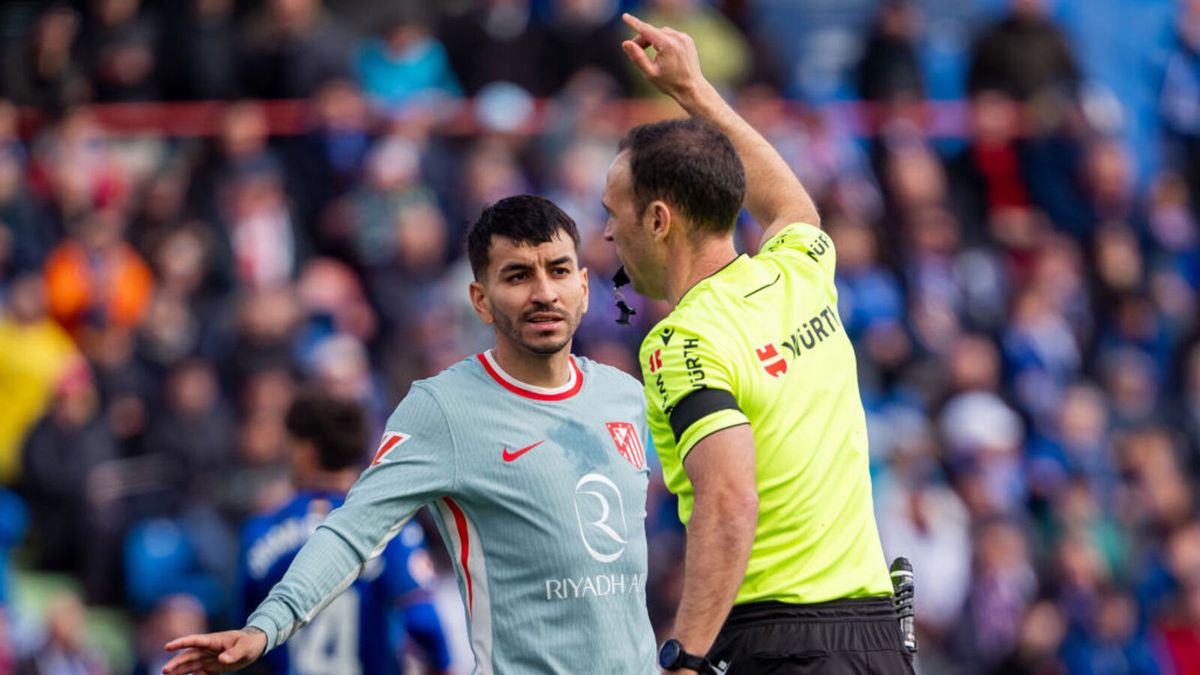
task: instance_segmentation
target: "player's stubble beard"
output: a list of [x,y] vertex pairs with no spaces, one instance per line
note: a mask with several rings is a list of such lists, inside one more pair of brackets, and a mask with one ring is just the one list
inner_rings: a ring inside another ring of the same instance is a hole
[[[581,303],[572,313],[565,308],[542,305],[536,305],[522,314],[520,321],[500,311],[493,304],[492,311],[497,331],[505,335],[525,351],[542,356],[550,356],[558,353],[570,345],[583,313]],[[533,326],[527,317],[540,313],[553,313],[564,321],[566,332],[560,342],[532,344],[523,337],[522,330],[525,326]]]

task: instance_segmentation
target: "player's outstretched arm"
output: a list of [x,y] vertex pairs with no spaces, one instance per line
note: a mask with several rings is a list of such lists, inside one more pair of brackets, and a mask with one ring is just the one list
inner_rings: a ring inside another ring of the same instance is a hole
[[[813,201],[798,179],[770,143],[734,111],[702,74],[695,44],[689,35],[667,27],[656,27],[626,13],[622,19],[638,34],[633,39],[624,41],[622,46],[627,55],[650,82],[681,105],[691,116],[713,124],[731,139],[745,167],[747,183],[746,207],[764,229],[764,242],[790,223],[803,222],[820,227],[820,219]],[[645,50],[654,47],[655,54],[652,59]]]
[[267,645],[267,637],[263,632],[250,629],[191,635],[172,640],[164,646],[167,651],[182,651],[171,659],[163,668],[163,675],[183,675],[190,673],[214,674],[236,671],[253,663],[264,653]]

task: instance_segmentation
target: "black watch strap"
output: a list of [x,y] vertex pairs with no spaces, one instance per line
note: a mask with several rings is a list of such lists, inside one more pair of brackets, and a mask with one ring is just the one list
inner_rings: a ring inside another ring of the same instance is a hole
[[[689,669],[701,673],[709,673],[712,668],[707,658],[691,654],[683,650],[682,646],[676,639],[670,639],[665,642],[660,652],[660,666],[667,670]],[[664,657],[669,654],[673,656],[668,662]]]
[[690,654],[685,652],[681,652],[679,662],[680,667],[693,670],[699,673],[708,673],[710,669],[710,663],[706,657]]

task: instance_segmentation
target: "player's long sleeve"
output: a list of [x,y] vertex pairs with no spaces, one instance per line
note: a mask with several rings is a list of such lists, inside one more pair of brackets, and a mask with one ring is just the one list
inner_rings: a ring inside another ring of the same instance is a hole
[[358,577],[365,563],[382,552],[388,543],[419,508],[437,497],[451,493],[456,477],[454,446],[445,416],[433,395],[417,384],[389,420],[385,434],[371,466],[364,472],[348,495],[345,503],[329,515],[296,556],[284,577],[250,616],[246,625],[266,632],[268,649],[278,646],[309,621]]

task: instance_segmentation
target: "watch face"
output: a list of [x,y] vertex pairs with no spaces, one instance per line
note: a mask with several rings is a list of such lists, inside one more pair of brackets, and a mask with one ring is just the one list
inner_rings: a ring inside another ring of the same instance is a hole
[[659,666],[662,668],[671,668],[676,667],[682,650],[679,642],[674,639],[668,639],[661,647],[659,653]]

